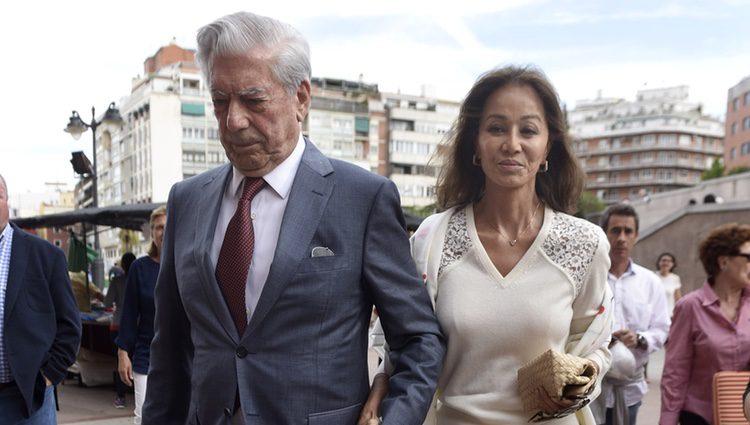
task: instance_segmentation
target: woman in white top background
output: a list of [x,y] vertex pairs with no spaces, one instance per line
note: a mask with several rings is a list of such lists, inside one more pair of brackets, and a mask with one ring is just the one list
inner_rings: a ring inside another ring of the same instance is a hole
[[[540,69],[510,66],[490,71],[479,78],[466,97],[443,152],[436,191],[440,213],[427,218],[412,237],[412,255],[430,293],[448,345],[438,385],[436,401],[426,423],[443,425],[504,424],[523,424],[539,411],[562,416],[549,424],[579,424],[571,408],[581,404],[553,395],[536,386],[537,407],[524,411],[517,380],[517,370],[550,349],[577,356],[603,375],[609,366],[610,314],[611,295],[607,282],[609,244],[600,227],[567,214],[575,210],[583,185],[583,174],[572,151],[563,113],[555,90]],[[387,390],[387,374],[377,375],[360,423],[366,423]]]
[[668,310],[671,316],[675,303],[682,297],[680,277],[673,272],[677,265],[676,259],[673,254],[666,252],[659,255],[657,261],[657,273],[664,285],[668,306]]

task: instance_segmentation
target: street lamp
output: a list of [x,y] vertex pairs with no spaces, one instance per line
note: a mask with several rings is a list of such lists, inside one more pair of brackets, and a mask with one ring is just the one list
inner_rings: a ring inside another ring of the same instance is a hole
[[[64,131],[70,134],[75,140],[79,140],[83,132],[90,128],[92,130],[93,168],[91,175],[92,177],[92,207],[98,207],[98,187],[97,182],[98,178],[97,169],[96,138],[96,131],[99,126],[103,125],[107,128],[112,128],[121,125],[123,120],[113,101],[109,106],[101,120],[97,121],[94,107],[91,108],[92,116],[90,124],[83,121],[77,111],[72,111],[69,122]],[[95,282],[100,283],[103,276],[103,264],[100,249],[99,234],[94,225],[94,248],[98,255],[94,268],[95,274],[100,273],[95,276]]]

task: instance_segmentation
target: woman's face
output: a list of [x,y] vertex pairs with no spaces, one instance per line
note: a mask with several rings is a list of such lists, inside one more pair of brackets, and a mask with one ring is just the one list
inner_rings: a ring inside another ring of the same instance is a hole
[[674,262],[671,256],[667,255],[662,255],[664,256],[661,256],[658,262],[659,269],[662,271],[671,272],[674,266]]
[[519,86],[511,84],[498,88],[486,101],[480,118],[478,137],[475,149],[485,176],[486,190],[494,188],[518,188],[527,187],[533,192],[535,185],[535,178],[541,164],[545,159],[548,149],[549,132],[542,101],[535,91],[528,85]]
[[[738,255],[725,256],[724,263],[721,263],[722,269],[721,273],[729,280],[733,287],[744,287],[750,285],[750,241],[747,241],[738,248]],[[720,263],[722,260],[720,257]]]
[[151,227],[153,240],[159,252],[161,252],[164,232],[166,221],[166,215],[160,215],[154,219]]

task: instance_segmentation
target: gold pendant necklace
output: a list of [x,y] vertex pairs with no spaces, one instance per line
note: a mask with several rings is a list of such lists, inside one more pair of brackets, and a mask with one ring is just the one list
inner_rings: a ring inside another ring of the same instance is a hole
[[517,234],[515,239],[511,239],[504,234],[499,227],[490,226],[500,234],[504,238],[508,241],[511,247],[515,247],[518,242],[518,240],[530,227],[539,209],[541,202],[538,202],[531,217],[526,224],[524,228]]

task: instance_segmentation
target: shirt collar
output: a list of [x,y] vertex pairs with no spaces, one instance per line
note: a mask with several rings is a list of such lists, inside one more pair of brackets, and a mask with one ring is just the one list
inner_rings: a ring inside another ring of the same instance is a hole
[[[702,288],[700,288],[700,292],[701,304],[704,306],[708,306],[716,303],[717,304],[719,303],[719,299],[714,290],[712,285],[707,281],[705,281]],[[750,296],[750,293],[747,288],[742,288],[741,299],[745,299],[746,297]]]
[[623,278],[631,275],[635,275],[635,270],[633,267],[633,263],[632,259],[629,259],[627,267],[624,272],[619,278],[610,272],[608,272],[609,278],[613,280],[623,279]]
[[[305,141],[301,131],[296,146],[288,157],[267,174],[262,177],[266,183],[280,198],[285,199],[289,194],[303,155],[305,147]],[[232,196],[238,196],[245,177],[237,168],[233,166],[233,173],[230,188]]]

